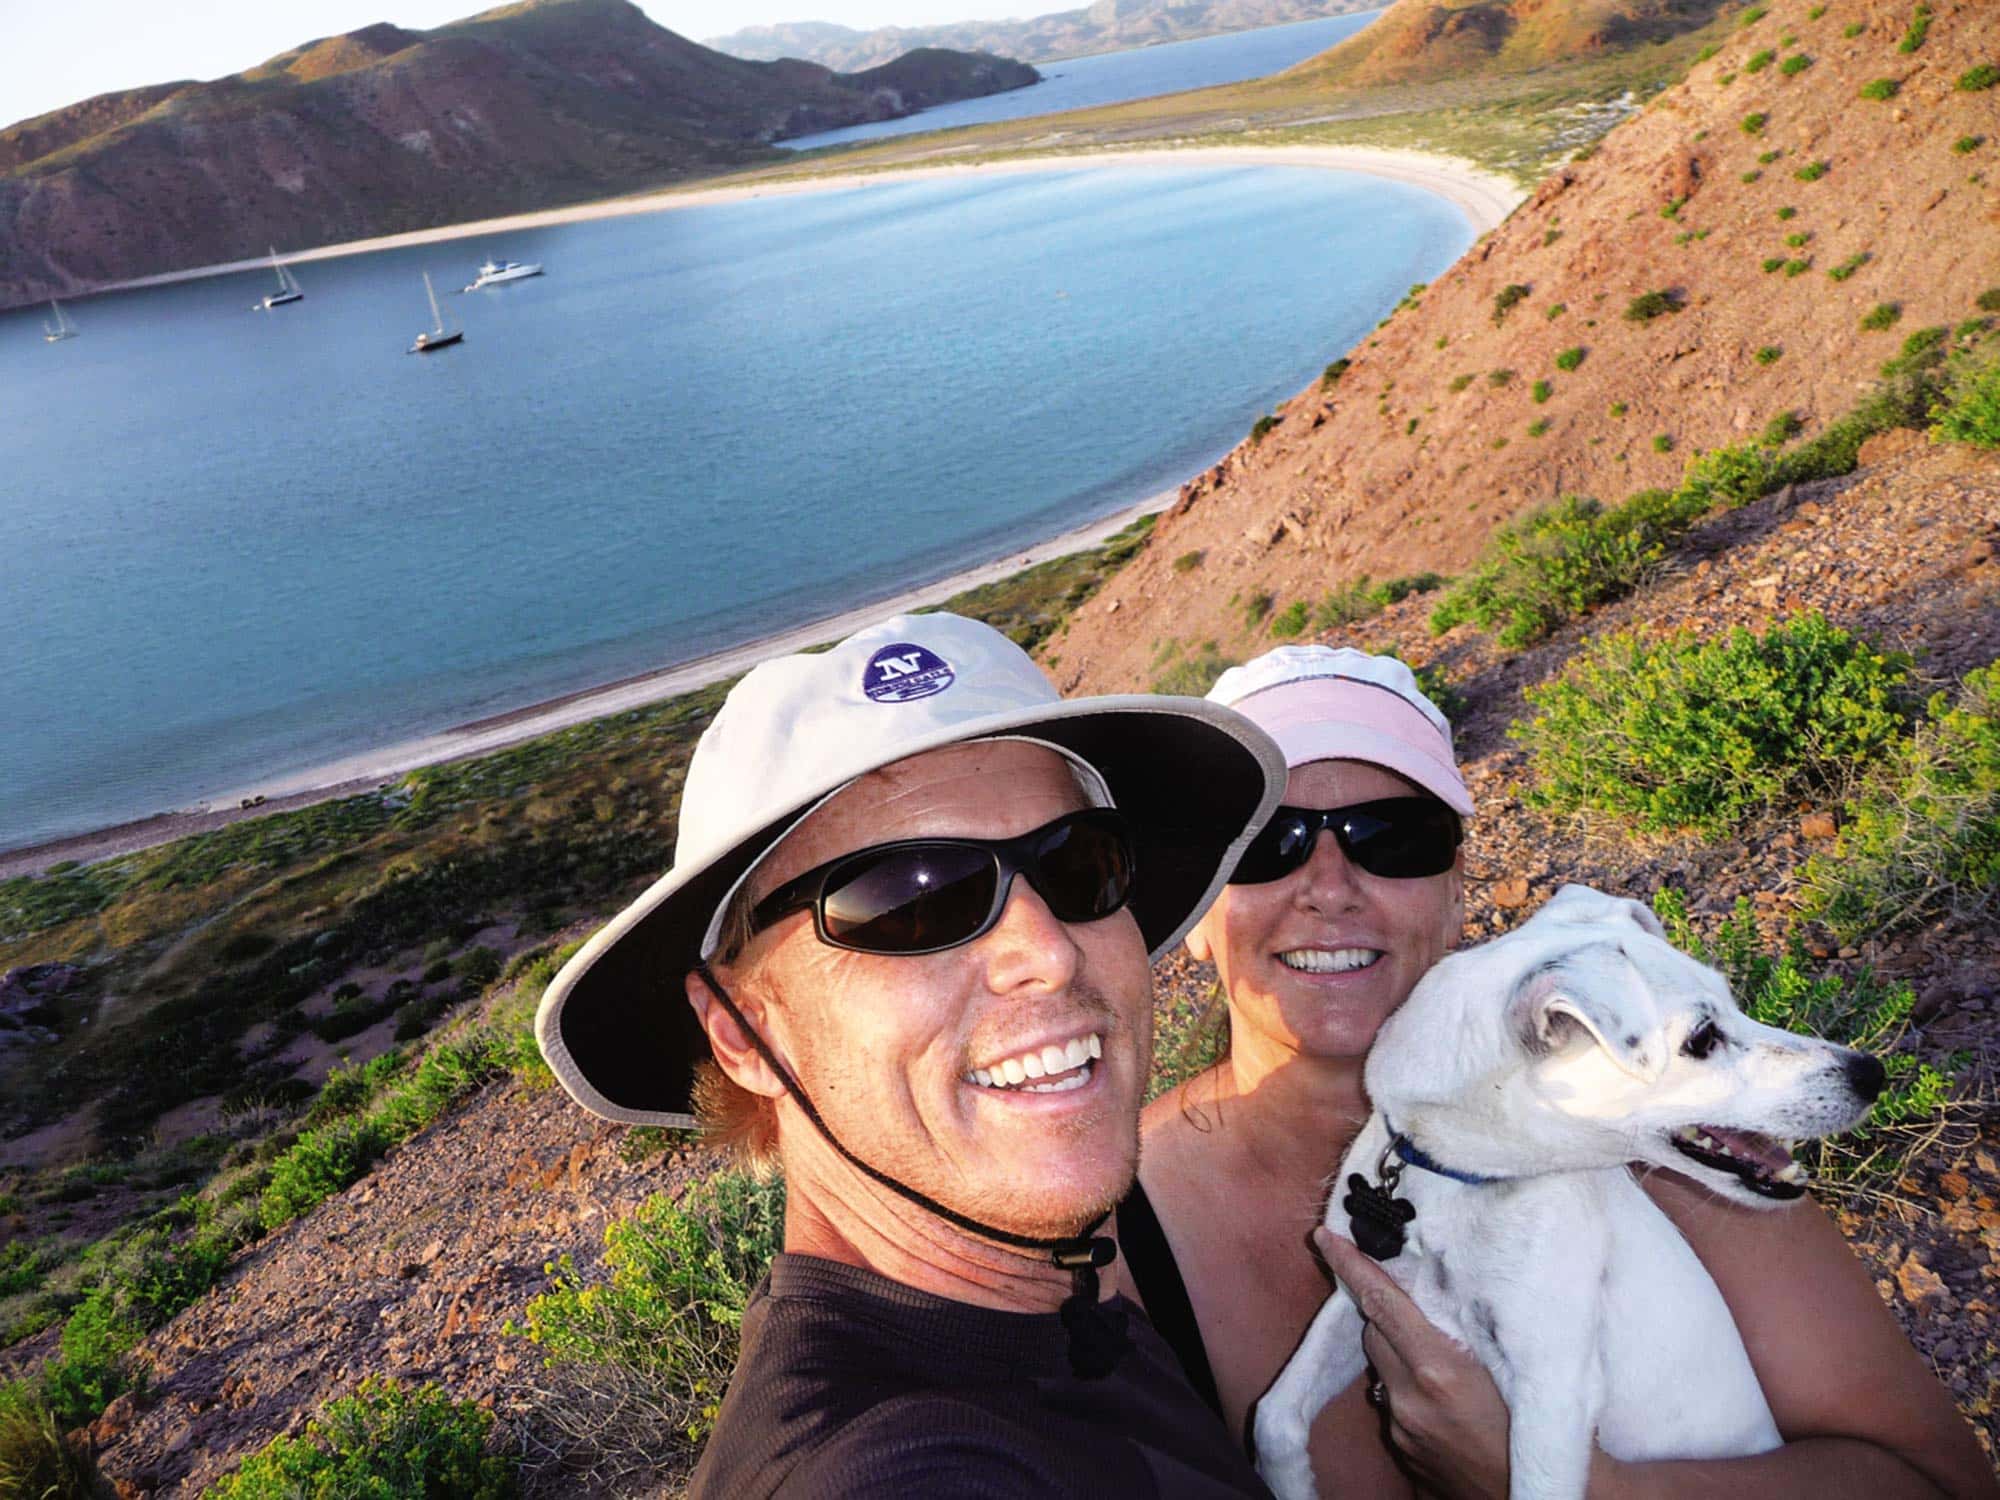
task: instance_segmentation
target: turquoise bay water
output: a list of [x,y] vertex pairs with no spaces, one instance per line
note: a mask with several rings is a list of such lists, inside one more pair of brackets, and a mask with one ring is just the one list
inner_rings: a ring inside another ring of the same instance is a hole
[[936,107],[901,119],[849,127],[777,143],[791,149],[811,149],[877,138],[1037,116],[1146,98],[1262,77],[1286,69],[1341,42],[1377,18],[1379,11],[1366,11],[1037,65],[1043,81],[1026,88]]
[[[101,826],[738,643],[1000,555],[1171,486],[1215,457],[1470,240],[1459,212],[1421,191],[1369,178],[1307,169],[1176,166],[941,179],[695,208],[300,265],[307,300],[272,313],[247,311],[272,278],[248,274],[86,300],[71,307],[81,337],[46,346],[37,310],[0,316],[0,849]],[[419,359],[402,351],[429,319],[419,272],[456,289],[488,253],[547,262],[546,277],[443,301],[467,329],[464,346]]]

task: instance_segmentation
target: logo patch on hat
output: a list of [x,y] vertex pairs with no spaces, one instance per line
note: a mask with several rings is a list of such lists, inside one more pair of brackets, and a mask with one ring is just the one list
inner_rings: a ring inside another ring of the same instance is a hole
[[927,648],[907,642],[885,646],[871,657],[864,671],[863,691],[870,700],[882,703],[899,703],[924,698],[943,691],[955,681],[955,673],[946,662]]

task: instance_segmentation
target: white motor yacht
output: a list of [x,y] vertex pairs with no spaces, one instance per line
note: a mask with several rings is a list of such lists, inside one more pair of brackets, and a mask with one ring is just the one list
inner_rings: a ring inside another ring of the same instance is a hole
[[495,285],[541,275],[544,268],[540,263],[520,263],[509,260],[500,262],[488,260],[480,269],[476,280],[462,290],[468,292]]

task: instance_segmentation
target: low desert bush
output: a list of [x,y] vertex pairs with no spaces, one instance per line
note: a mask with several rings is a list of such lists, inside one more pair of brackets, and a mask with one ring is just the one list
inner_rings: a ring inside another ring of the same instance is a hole
[[1937,441],[1961,443],[1988,450],[2000,449],[2000,358],[1979,363],[1963,358],[1955,362],[1946,384],[1930,433]]
[[1177,574],[1186,574],[1201,566],[1205,558],[1205,549],[1194,549],[1179,555],[1172,562],[1172,569]]
[[1817,160],[1795,170],[1794,175],[1795,179],[1807,183],[1814,182],[1825,176],[1830,169],[1830,164],[1824,160]]
[[1528,799],[1553,811],[1603,813],[1648,831],[1689,829],[1709,839],[1721,836],[1786,799],[1839,786],[1901,738],[1908,717],[1900,696],[1907,674],[1907,659],[1875,648],[1812,613],[1779,622],[1761,636],[1739,628],[1720,640],[1685,632],[1653,638],[1629,631],[1596,640],[1553,680],[1524,691],[1534,716],[1512,732],[1529,750],[1534,784]]
[[1495,295],[1493,318],[1496,323],[1501,322],[1510,311],[1530,294],[1530,288],[1524,284],[1513,283],[1505,286]]
[[1983,62],[1960,75],[1955,84],[1956,90],[1962,92],[1980,92],[1991,88],[2000,82],[2000,66]]
[[1174,661],[1153,677],[1150,688],[1153,693],[1174,696],[1200,697],[1205,695],[1224,671],[1237,664],[1234,660],[1220,655],[1216,641],[1207,641],[1191,655]]
[[1892,752],[1847,807],[1838,839],[1828,854],[1815,854],[1804,867],[1802,912],[1821,921],[1844,941],[1855,941],[1887,929],[1913,927],[1940,918],[1983,919],[2000,906],[2000,662],[1968,674],[1956,698],[1941,691],[1930,699],[1926,718]]
[[1679,296],[1670,290],[1653,290],[1635,297],[1629,303],[1624,314],[1626,320],[1636,322],[1648,322],[1662,315],[1680,312],[1681,306]]
[[88,1442],[67,1435],[54,1413],[22,1384],[0,1388],[0,1496],[8,1500],[110,1500],[113,1492],[100,1478]]
[[1778,448],[1795,438],[1803,428],[1803,424],[1796,412],[1787,410],[1771,418],[1760,437],[1761,444],[1769,448]]
[[1837,265],[1829,269],[1828,274],[1831,279],[1837,282],[1843,282],[1855,274],[1871,257],[1869,253],[1864,251],[1849,257]]
[[1861,326],[1868,331],[1884,331],[1893,326],[1901,315],[1900,304],[1885,302],[1876,304],[1861,320]]
[[1450,380],[1448,387],[1449,391],[1454,394],[1460,393],[1470,385],[1475,377],[1473,373],[1463,373]]
[[1651,446],[1654,452],[1664,454],[1672,451],[1675,443],[1671,434],[1662,433],[1654,435],[1651,441]]
[[1932,7],[1926,3],[1919,3],[1914,6],[1911,19],[1904,35],[1899,41],[1897,50],[1904,54],[1914,53],[1923,45],[1934,13]]
[[1754,112],[1744,116],[1740,122],[1740,128],[1743,133],[1754,136],[1760,134],[1768,122],[1768,115],[1762,112]]
[[1314,619],[1315,627],[1323,631],[1349,625],[1368,618],[1379,612],[1383,605],[1371,592],[1367,574],[1329,590],[1317,607]]
[[1975,304],[1980,310],[1988,312],[2000,312],[2000,286],[1984,289],[1975,300]]
[[1244,629],[1253,629],[1263,622],[1270,614],[1275,604],[1274,596],[1266,590],[1254,590],[1241,605]]
[[1555,363],[1558,369],[1567,372],[1572,372],[1580,366],[1586,356],[1586,351],[1580,346],[1573,346],[1560,351],[1555,357]]
[[1547,402],[1553,394],[1552,384],[1546,379],[1539,379],[1534,382],[1531,388],[1531,399],[1537,404],[1542,404]]
[[1859,91],[1861,98],[1873,101],[1883,101],[1893,98],[1900,89],[1900,81],[1892,78],[1877,78],[1863,85]]
[[1909,985],[1887,985],[1865,969],[1851,975],[1817,971],[1794,933],[1773,953],[1760,937],[1753,902],[1743,897],[1707,938],[1696,932],[1681,892],[1664,887],[1654,897],[1654,908],[1675,945],[1723,973],[1740,1008],[1756,1022],[1824,1039],[1878,1056],[1888,1073],[1888,1082],[1866,1121],[1852,1133],[1802,1147],[1802,1162],[1822,1187],[1865,1191],[1885,1187],[1901,1174],[1908,1156],[1932,1136],[1945,1115],[1953,1091],[1954,1077],[1898,1048],[1907,1033],[1915,996]]
[[1813,65],[1813,58],[1800,52],[1785,58],[1778,68],[1782,76],[1791,77],[1798,75]]
[[1538,438],[1545,435],[1551,428],[1551,419],[1541,418],[1530,423],[1527,429],[1527,436]]
[[1279,419],[1275,414],[1267,413],[1256,420],[1249,433],[1249,441],[1254,444],[1259,443],[1279,424]]
[[1976,151],[1983,142],[1985,137],[1974,135],[1963,135],[1954,140],[1952,148],[1955,154],[1968,155]]
[[1426,571],[1418,574],[1400,576],[1370,588],[1368,596],[1379,608],[1394,604],[1414,595],[1431,592],[1444,585],[1448,580],[1441,574]]
[[1322,373],[1321,382],[1323,388],[1329,388],[1337,384],[1351,366],[1351,361],[1347,356],[1336,359],[1327,365]]
[[1304,631],[1311,617],[1311,608],[1305,600],[1297,600],[1271,618],[1269,632],[1274,638],[1289,639],[1297,636]]
[[1775,362],[1782,357],[1783,351],[1779,346],[1766,345],[1760,347],[1755,353],[1754,358],[1758,364],[1767,366]]
[[1767,274],[1775,273],[1783,268],[1786,263],[1786,258],[1782,256],[1771,256],[1762,260],[1761,265],[1762,271]]
[[350,1395],[328,1403],[299,1438],[279,1437],[250,1458],[235,1473],[204,1490],[203,1500],[445,1500],[506,1500],[518,1493],[515,1462],[484,1451],[494,1420],[491,1412],[470,1401],[453,1402],[434,1383],[413,1390],[385,1377],[370,1377]]

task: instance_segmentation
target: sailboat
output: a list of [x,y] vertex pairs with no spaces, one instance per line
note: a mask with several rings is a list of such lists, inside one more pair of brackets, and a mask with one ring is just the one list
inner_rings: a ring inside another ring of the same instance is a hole
[[303,293],[288,267],[279,260],[275,247],[271,247],[270,252],[272,266],[278,278],[279,290],[265,296],[259,304],[263,310],[269,310],[281,305],[303,299]]
[[57,301],[52,298],[50,304],[55,320],[53,326],[45,321],[44,326],[45,341],[52,343],[72,338],[78,336],[78,330],[66,317]]
[[461,342],[464,336],[462,329],[446,330],[430,278],[425,270],[423,277],[434,321],[434,329],[429,332],[420,332],[407,353],[426,353]]

